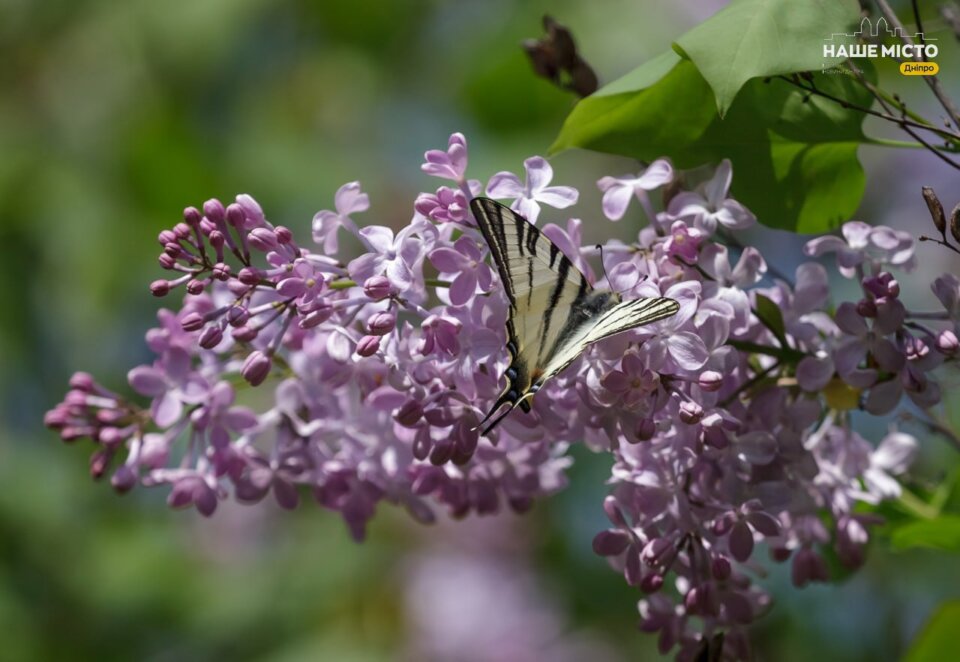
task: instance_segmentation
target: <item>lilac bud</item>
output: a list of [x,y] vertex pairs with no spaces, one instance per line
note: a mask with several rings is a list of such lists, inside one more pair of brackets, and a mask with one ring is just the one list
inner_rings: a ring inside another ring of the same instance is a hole
[[728,447],[730,443],[726,433],[719,425],[714,425],[709,427],[705,427],[703,431],[703,439],[704,443],[719,450],[722,450]]
[[226,316],[227,322],[232,326],[236,327],[244,325],[248,321],[250,316],[247,308],[240,305],[236,305],[228,309]]
[[238,274],[238,278],[242,284],[250,286],[256,285],[261,281],[262,276],[258,269],[254,267],[243,267]]
[[393,288],[389,280],[383,276],[373,276],[366,280],[363,287],[364,294],[373,300],[378,301],[390,296]]
[[195,312],[191,312],[184,316],[184,317],[181,321],[181,326],[184,331],[191,332],[201,329],[205,324],[205,320],[203,316]]
[[212,198],[203,203],[203,214],[212,221],[218,223],[224,220],[225,216],[225,210],[223,204],[218,199]]
[[231,274],[231,268],[229,265],[222,262],[217,262],[212,269],[212,277],[220,281],[224,281],[228,280]]
[[753,534],[748,524],[742,520],[738,520],[731,530],[728,543],[731,554],[737,561],[744,562],[748,560],[753,551],[754,543]]
[[263,227],[259,227],[252,230],[248,235],[248,241],[251,247],[262,252],[268,252],[278,247],[277,237],[274,231]]
[[172,258],[176,258],[180,257],[183,253],[182,247],[177,243],[172,242],[164,245],[164,254],[165,254]]
[[204,291],[205,285],[205,281],[196,279],[191,279],[186,286],[186,291],[190,294],[195,296],[200,294]]
[[[317,326],[330,318],[334,309],[328,304],[304,315],[299,319],[298,326],[302,329],[309,329]],[[301,309],[301,313],[304,311]]]
[[69,386],[73,389],[85,392],[93,392],[95,388],[95,381],[92,376],[86,372],[78,371],[72,375],[69,381]]
[[875,301],[871,299],[862,299],[857,303],[856,310],[859,315],[865,318],[875,318],[877,314],[877,307]]
[[209,325],[201,333],[198,342],[200,346],[205,349],[212,349],[218,345],[223,339],[223,331],[218,325]]
[[246,215],[242,207],[236,203],[232,203],[226,207],[226,219],[228,224],[236,228],[242,228],[243,225],[246,219]]
[[165,269],[172,269],[176,264],[176,259],[170,256],[166,253],[161,253],[158,259],[160,266]]
[[357,343],[356,352],[359,356],[366,357],[372,356],[374,354],[379,350],[380,344],[380,339],[378,336],[368,335],[365,336]]
[[158,297],[164,297],[171,291],[171,285],[169,281],[160,279],[153,281],[150,285],[150,290],[153,296]]
[[184,208],[183,215],[183,219],[189,226],[194,227],[200,224],[202,216],[201,212],[196,208],[192,206]]
[[114,474],[111,479],[111,485],[118,493],[122,494],[128,492],[135,486],[137,478],[136,474],[126,465],[121,465]]
[[122,431],[119,428],[107,426],[100,429],[97,436],[99,441],[106,446],[112,448],[116,448],[123,442],[126,437]]
[[94,453],[90,459],[90,474],[94,479],[98,479],[102,477],[106,471],[113,456],[113,451],[108,449],[104,449]]
[[217,229],[216,224],[205,216],[200,221],[199,226],[199,230],[203,236],[208,236]]
[[702,390],[709,392],[715,392],[721,388],[723,381],[723,376],[718,372],[709,370],[704,372],[699,375],[698,384]]
[[770,550],[770,556],[773,561],[777,563],[781,563],[789,559],[791,555],[791,550],[785,547],[772,547]]
[[231,332],[231,336],[236,340],[240,342],[251,342],[258,336],[259,332],[256,328],[244,325],[234,328]]
[[247,358],[241,370],[241,374],[244,379],[253,386],[257,386],[261,384],[269,374],[272,366],[272,361],[269,355],[258,350],[251,353]]
[[225,237],[223,233],[219,230],[215,230],[209,233],[208,241],[213,248],[218,250],[222,249],[225,244]]
[[679,417],[682,422],[692,425],[700,422],[704,415],[704,411],[702,407],[696,403],[687,401],[680,403],[679,412]]
[[647,441],[653,438],[656,432],[656,425],[652,418],[646,417],[637,422],[635,430],[635,434],[638,439],[642,441]]
[[729,578],[732,572],[732,567],[730,561],[725,557],[721,555],[713,558],[711,564],[711,571],[714,578],[718,580],[723,581]]
[[291,231],[287,228],[283,226],[277,226],[274,231],[277,240],[279,244],[284,245],[290,243],[293,239],[293,235]]
[[188,239],[192,234],[192,230],[188,224],[182,222],[177,224],[173,227],[172,231],[175,238],[174,242],[179,242]]
[[960,347],[960,343],[955,333],[951,330],[945,330],[938,335],[936,341],[936,346],[939,351],[948,355],[954,355]]
[[65,408],[59,406],[45,413],[44,418],[44,425],[51,429],[58,429],[62,428],[68,423],[70,416],[68,410]]
[[649,594],[654,593],[660,590],[664,583],[664,578],[662,574],[658,573],[652,573],[643,577],[640,583],[640,587],[642,591]]
[[370,334],[382,336],[390,332],[395,328],[396,320],[395,316],[391,313],[387,312],[380,312],[374,314],[368,321],[368,327]]
[[176,243],[178,238],[176,234],[171,230],[167,229],[160,232],[158,236],[158,241],[161,246],[171,243]]
[[403,426],[412,427],[423,417],[423,408],[419,401],[411,399],[406,402],[398,409],[394,415],[394,419]]

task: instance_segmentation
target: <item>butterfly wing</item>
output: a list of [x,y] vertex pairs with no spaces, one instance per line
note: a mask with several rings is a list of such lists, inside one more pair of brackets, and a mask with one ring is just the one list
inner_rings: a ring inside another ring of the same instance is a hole
[[580,326],[553,352],[548,363],[544,367],[541,382],[561,372],[572,363],[590,345],[610,336],[664,319],[673,315],[679,310],[679,303],[673,299],[658,297],[635,299],[619,303]]
[[[585,277],[558,248],[536,227],[507,207],[489,199],[477,197],[471,201],[471,209],[490,250],[510,305],[507,323],[508,348],[512,360],[506,372],[507,386],[481,424],[485,423],[504,403],[530,411],[529,400],[546,380],[561,371],[576,359],[588,345],[610,335],[666,317],[676,312],[679,304],[669,299],[644,299],[622,303],[614,293],[596,293]],[[485,435],[506,413],[483,430]]]
[[[534,382],[537,365],[543,365],[562,330],[569,310],[593,291],[585,277],[558,248],[536,227],[507,207],[489,199],[477,197],[471,201],[471,208],[490,250],[510,305],[507,323],[508,348],[512,359],[507,372],[508,386],[499,402],[518,402]],[[523,401],[522,407],[529,411],[529,404]]]

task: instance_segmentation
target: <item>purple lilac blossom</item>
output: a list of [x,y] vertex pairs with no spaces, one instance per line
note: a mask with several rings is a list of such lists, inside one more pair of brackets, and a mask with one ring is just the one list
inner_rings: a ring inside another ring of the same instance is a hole
[[[644,595],[638,604],[641,630],[658,633],[661,651],[678,648],[680,659],[692,659],[721,631],[727,658],[749,657],[745,627],[769,609],[770,597],[753,582],[760,543],[766,543],[774,562],[789,562],[796,586],[829,579],[825,555],[829,547],[851,568],[862,564],[874,519],[857,511],[857,504],[897,497],[917,441],[896,428],[875,447],[851,428],[851,408],[884,415],[906,405],[927,409],[941,399],[935,369],[957,357],[960,328],[960,280],[947,274],[931,285],[944,311],[913,321],[893,271],[912,268],[914,244],[904,233],[854,222],[844,225],[843,236],[814,239],[807,246],[808,256],[836,253],[841,273],[860,284],[860,298],[831,307],[826,269],[814,262],[799,266],[794,284],[762,281],[768,268],[758,249],[726,247],[715,231],[733,232],[754,222],[752,213],[727,196],[732,174],[727,161],[697,190],[675,193],[664,211],[629,244],[611,240],[603,248],[608,285],[626,297],[668,296],[681,303],[677,316],[601,341],[537,393],[531,414],[513,413],[488,437],[480,438],[476,425],[504,384],[508,303],[487,258],[488,249],[465,210],[482,185],[466,178],[467,140],[454,133],[446,150],[427,151],[423,171],[453,183],[417,197],[409,223],[397,231],[376,224],[359,228],[350,216],[370,208],[358,182],[343,185],[335,197],[336,212],[320,212],[314,220],[315,249],[299,245],[289,229],[271,223],[250,195],[186,208],[181,222],[160,234],[160,265],[171,274],[149,286],[156,297],[185,292],[178,309],[163,309],[146,339],[155,359],[128,372],[133,398],[107,389],[85,373],[74,374],[66,398],[45,416],[64,441],[93,440],[92,476],[108,476],[119,493],[141,486],[166,486],[169,504],[211,515],[225,498],[254,503],[270,495],[281,507],[294,508],[307,496],[339,514],[359,541],[381,502],[404,507],[417,522],[433,522],[442,510],[454,517],[529,509],[534,500],[564,488],[571,443],[612,454],[611,493],[602,505],[611,525],[594,539],[594,549]],[[485,189],[535,220],[542,203],[565,209],[579,197],[573,187],[549,187],[553,171],[544,158],[526,160],[527,183],[508,173],[495,174]],[[674,171],[659,160],[637,178],[603,178],[604,212],[611,218],[620,216],[631,196],[669,182]],[[575,263],[589,273],[578,220],[542,229]],[[235,387],[244,382],[272,394],[271,402],[257,411],[235,405]],[[365,247],[361,255],[340,255],[337,234],[343,226]],[[782,326],[757,316],[762,298],[780,308]]]

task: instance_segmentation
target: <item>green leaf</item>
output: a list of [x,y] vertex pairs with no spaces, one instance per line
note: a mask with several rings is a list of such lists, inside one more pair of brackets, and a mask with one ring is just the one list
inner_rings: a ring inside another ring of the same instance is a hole
[[755,313],[760,320],[775,336],[782,347],[788,347],[785,337],[785,323],[780,309],[778,305],[764,295],[758,293],[756,295],[756,308]]
[[[679,168],[689,168],[730,158],[734,171],[732,195],[753,211],[764,225],[798,232],[817,233],[828,231],[851,217],[862,198],[866,178],[857,157],[858,146],[866,140],[861,128],[863,114],[822,97],[810,97],[784,80],[751,80],[745,85],[724,119],[717,114],[713,92],[694,64],[670,52],[650,61],[577,104],[565,122],[550,152],[576,147],[629,156],[645,161],[668,155]],[[871,105],[870,93],[849,76],[814,74],[813,83],[823,91],[858,105]],[[873,71],[862,64],[870,77]]]
[[913,521],[894,530],[891,536],[891,543],[894,548],[900,550],[918,547],[931,548],[951,552],[960,553],[960,516],[952,515],[941,515],[933,519]]
[[826,65],[839,64],[840,58],[824,59],[822,45],[832,33],[845,32],[860,19],[860,8],[857,0],[739,0],[729,5],[679,38],[674,47],[693,62],[714,91],[718,110],[721,116],[726,114],[743,85],[752,78],[821,69]]
[[960,601],[955,600],[942,603],[914,640],[904,658],[904,662],[940,662],[957,658],[957,633],[960,629]]

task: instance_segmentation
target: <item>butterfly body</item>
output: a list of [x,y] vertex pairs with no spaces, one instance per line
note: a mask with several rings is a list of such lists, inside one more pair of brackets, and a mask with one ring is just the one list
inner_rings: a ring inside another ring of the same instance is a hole
[[483,434],[488,432],[515,407],[530,412],[530,401],[548,379],[558,374],[575,361],[588,346],[604,338],[675,314],[680,307],[676,301],[664,298],[636,299],[624,303],[616,292],[595,290],[567,256],[536,227],[507,207],[487,198],[473,198],[471,208],[490,250],[510,305],[506,328],[511,362],[505,373],[508,384],[480,425],[484,424],[506,403],[511,409],[484,429]]

